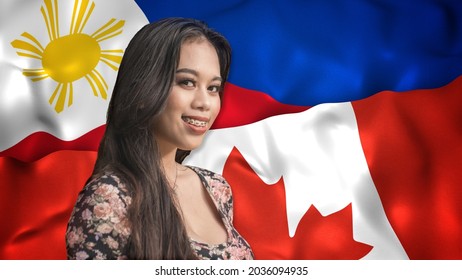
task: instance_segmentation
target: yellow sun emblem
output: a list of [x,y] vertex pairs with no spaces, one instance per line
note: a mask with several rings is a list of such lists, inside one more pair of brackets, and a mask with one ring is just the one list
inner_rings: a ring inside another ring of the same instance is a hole
[[41,12],[45,21],[50,41],[44,49],[37,38],[26,32],[20,35],[28,40],[17,40],[11,42],[12,46],[18,50],[17,55],[41,60],[43,69],[23,69],[23,74],[35,82],[49,77],[58,83],[49,101],[57,113],[62,112],[67,102],[67,108],[73,104],[73,82],[85,77],[92,89],[94,95],[107,99],[107,92],[108,86],[102,75],[95,68],[101,60],[114,70],[117,71],[122,58],[123,50],[101,50],[100,42],[121,34],[125,21],[112,18],[107,23],[90,35],[82,32],[95,6],[91,0],[75,0],[74,5],[69,35],[59,36],[58,5],[57,0],[44,0],[44,4],[41,8]]

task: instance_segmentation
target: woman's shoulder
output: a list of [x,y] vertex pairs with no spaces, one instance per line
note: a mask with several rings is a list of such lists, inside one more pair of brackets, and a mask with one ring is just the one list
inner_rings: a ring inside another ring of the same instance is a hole
[[124,183],[117,174],[113,173],[105,173],[101,175],[98,175],[88,181],[84,187],[81,192],[78,201],[86,197],[90,197],[97,200],[111,200],[111,198],[117,197],[123,201],[127,207],[131,201],[131,197],[125,183]]
[[110,259],[127,258],[124,252],[130,232],[129,222],[126,217],[131,198],[128,193],[124,183],[115,174],[109,173],[91,179],[85,186],[79,195],[68,223],[66,234],[66,242],[68,258],[73,259]]
[[119,176],[115,173],[111,172],[105,172],[105,173],[97,175],[93,175],[87,183],[86,186],[92,186],[104,184],[108,184],[119,187],[124,187],[124,185],[121,181]]

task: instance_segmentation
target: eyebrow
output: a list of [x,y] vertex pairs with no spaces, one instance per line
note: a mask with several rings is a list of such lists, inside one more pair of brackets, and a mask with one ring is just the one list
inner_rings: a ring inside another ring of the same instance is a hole
[[[181,68],[176,71],[176,73],[186,73],[191,74],[195,76],[199,76],[199,73],[195,70],[188,68]],[[222,82],[224,80],[221,77],[217,76],[216,76],[211,80],[214,81],[218,81]]]

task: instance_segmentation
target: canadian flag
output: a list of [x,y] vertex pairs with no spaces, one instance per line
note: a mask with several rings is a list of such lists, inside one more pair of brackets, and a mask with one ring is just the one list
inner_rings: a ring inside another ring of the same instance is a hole
[[[241,29],[233,26],[250,22],[249,11],[261,22],[273,17],[259,17],[253,13],[258,6],[265,16],[275,11],[282,15],[284,6],[270,7],[255,0],[235,8],[203,5],[201,10],[187,1],[170,9],[168,2],[83,0],[44,0],[23,2],[11,1],[3,3],[0,12],[0,219],[0,259],[65,259],[64,231],[78,193],[92,171],[100,138],[104,132],[105,115],[121,56],[129,40],[141,26],[162,16],[188,16],[202,18],[226,31],[235,51],[233,71],[225,90],[222,111],[201,147],[187,158],[185,164],[200,166],[223,174],[233,189],[235,226],[251,245],[257,259],[462,259],[462,195],[460,171],[462,167],[462,76],[444,86],[427,89],[383,91],[349,102],[318,102],[311,106],[293,106],[277,101],[265,91],[266,84],[274,84],[270,78],[283,76],[285,81],[295,80],[296,76],[284,76],[285,70],[307,61],[308,55],[296,48],[286,53],[294,58],[278,70],[277,75],[271,74],[263,55],[272,48],[261,48],[247,56],[240,49],[254,42],[246,36],[253,28]],[[249,77],[256,80],[266,77],[260,91],[241,87]],[[318,65],[330,65],[336,74],[342,69],[338,61],[350,61],[351,50],[347,56]],[[221,17],[210,16],[210,22],[201,12],[213,9],[224,12]],[[239,31],[244,41],[236,44],[227,26]],[[344,18],[351,18],[359,8],[370,11],[373,4],[360,4]],[[256,64],[266,76],[251,75],[242,68],[252,69]],[[338,18],[342,16],[324,6],[313,10],[313,17],[329,10]],[[402,83],[414,79],[416,71],[411,71],[399,78]],[[266,33],[259,33],[259,40],[268,38],[270,25],[264,24]],[[295,97],[310,96],[310,92],[291,90]],[[325,59],[325,49],[320,41],[319,57]],[[283,92],[288,90],[281,85],[270,89]],[[383,56],[391,60],[394,53],[384,51]],[[336,82],[328,81],[326,88],[332,90]],[[294,7],[286,11],[312,11]],[[363,80],[354,78],[354,86]],[[244,63],[246,58],[255,63]]]
[[[359,101],[318,105],[299,112],[303,109],[280,104],[280,109],[294,112],[260,119],[265,113],[255,114],[250,107],[273,108],[278,104],[262,94],[230,85],[224,101],[225,107],[215,125],[215,129],[209,133],[201,148],[192,152],[187,160],[188,164],[202,166],[223,174],[231,184],[235,199],[235,225],[248,240],[255,251],[256,258],[271,259],[460,259],[462,255],[462,194],[459,175],[462,165],[462,109],[462,76],[446,86],[438,89],[409,91],[400,93],[385,91]],[[250,118],[256,122],[245,124]]]

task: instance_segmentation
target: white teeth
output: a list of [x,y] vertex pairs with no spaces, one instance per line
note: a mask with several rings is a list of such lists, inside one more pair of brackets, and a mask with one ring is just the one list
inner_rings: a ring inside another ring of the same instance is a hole
[[192,119],[187,117],[182,118],[188,123],[195,126],[201,127],[205,127],[207,123],[206,121],[202,121],[194,119]]

